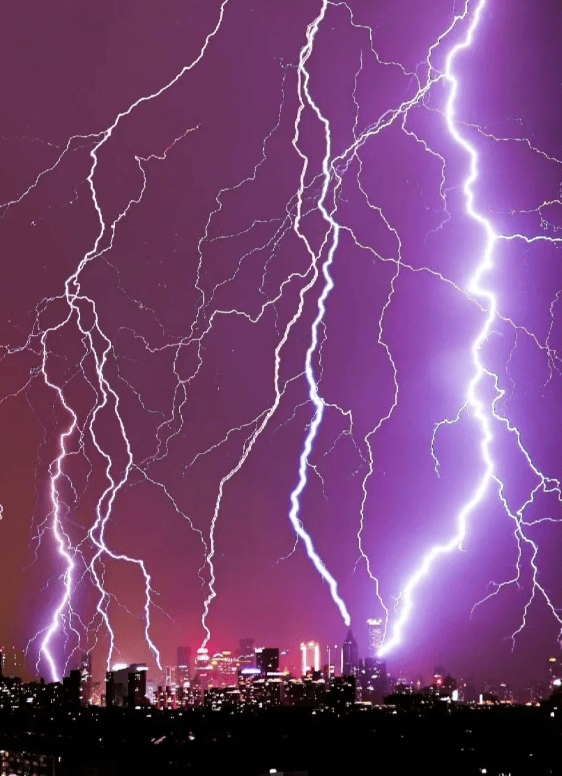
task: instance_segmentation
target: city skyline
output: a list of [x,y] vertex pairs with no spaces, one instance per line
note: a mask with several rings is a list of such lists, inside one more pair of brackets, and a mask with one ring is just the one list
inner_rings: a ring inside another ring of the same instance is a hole
[[383,656],[392,674],[416,677],[442,664],[458,675],[509,679],[522,687],[559,652],[562,622],[560,442],[562,243],[559,16],[552,4],[477,0],[433,3],[307,0],[293,5],[169,0],[73,9],[60,0],[47,9],[25,0],[10,9],[3,29],[4,89],[6,112],[0,132],[0,245],[5,262],[0,294],[0,606],[0,643],[27,651],[27,671],[55,681],[84,654],[97,677],[118,664],[146,665],[152,677],[175,665],[182,645],[202,664],[214,650],[233,649],[245,634],[260,647],[288,650],[292,667],[318,667],[328,649],[340,649],[350,628],[364,660]]
[[[546,662],[535,661],[528,664],[528,674],[524,683],[506,671],[493,674],[475,674],[449,662],[433,666],[427,665],[422,672],[413,673],[385,659],[373,656],[370,640],[364,651],[360,650],[350,629],[340,645],[322,645],[312,639],[290,648],[256,646],[253,638],[240,638],[235,646],[192,649],[188,646],[177,646],[175,662],[164,663],[161,671],[150,669],[147,664],[125,659],[112,665],[107,672],[100,665],[93,669],[91,655],[76,654],[64,673],[67,680],[73,670],[82,675],[82,698],[98,705],[108,676],[115,673],[122,675],[121,683],[126,682],[127,671],[140,665],[146,673],[146,684],[155,693],[159,686],[177,688],[195,686],[224,688],[236,683],[240,673],[292,677],[296,678],[318,674],[324,677],[353,676],[359,681],[367,681],[366,676],[379,676],[382,670],[384,678],[385,694],[391,694],[394,685],[408,687],[417,692],[432,685],[438,687],[443,685],[443,677],[454,677],[455,687],[466,688],[474,701],[481,693],[492,693],[503,699],[510,698],[520,703],[545,699],[553,692],[559,691],[562,681],[562,655],[550,656]],[[0,666],[5,676],[15,675],[27,682],[35,682],[40,678],[26,667],[24,652],[13,647],[6,649],[0,645]],[[303,672],[303,645],[312,658],[314,665],[307,665]],[[372,618],[365,624],[372,626]],[[379,703],[383,693],[382,689],[379,694]]]

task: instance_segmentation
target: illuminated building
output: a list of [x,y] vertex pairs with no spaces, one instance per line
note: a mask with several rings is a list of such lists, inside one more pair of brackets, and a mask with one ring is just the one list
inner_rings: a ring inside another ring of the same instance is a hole
[[178,705],[178,700],[176,688],[169,686],[163,686],[159,685],[155,693],[155,702],[158,709],[176,709]]
[[[335,675],[335,664],[337,660],[337,656],[336,658],[338,648],[335,644],[332,648],[329,644],[327,647],[328,661],[327,665],[331,668],[333,668],[332,675]],[[333,651],[334,655],[331,655]]]
[[187,686],[187,682],[183,687],[178,687],[176,691],[176,706],[183,709],[191,707],[197,707],[203,705],[204,691],[195,683],[191,686]]
[[357,673],[359,665],[358,652],[357,644],[350,628],[343,644],[341,652],[341,673],[345,676],[355,675]]
[[263,694],[262,698],[264,706],[277,706],[281,705],[283,696],[283,680],[281,675],[274,676],[270,675],[263,680]]
[[335,666],[332,664],[325,664],[322,671],[325,680],[328,687],[330,681],[334,678],[335,674]]
[[158,700],[158,696],[159,686],[154,679],[147,679],[146,684],[146,697],[150,704],[157,705]]
[[215,653],[210,659],[209,664],[210,665],[208,686],[219,687],[233,686],[236,682],[237,670],[237,660],[231,651],[224,651],[219,653]]
[[308,671],[313,670],[317,672],[320,670],[320,648],[318,643],[314,641],[310,641],[306,643],[304,642],[300,644],[301,656],[301,664],[302,676],[306,675]]
[[384,620],[380,618],[371,618],[367,620],[367,624],[369,636],[369,656],[372,658],[377,657],[379,649],[382,645],[384,634]]
[[281,705],[282,697],[282,689],[283,681],[280,675],[272,676],[268,676],[261,674],[247,675],[243,680],[243,690],[240,694],[240,698],[244,704],[258,708]]
[[258,668],[246,668],[238,671],[238,695],[241,706],[250,706],[260,708],[270,706],[277,706],[281,704],[283,695],[283,676],[278,672],[270,672],[265,674]]
[[293,706],[318,706],[323,705],[326,693],[326,681],[322,678],[313,678],[310,674],[299,679],[290,678],[283,681],[283,695],[282,697],[284,705]]
[[176,681],[179,686],[183,686],[186,681],[188,682],[190,678],[191,647],[179,646],[177,649],[176,674]]
[[174,687],[176,683],[176,677],[174,668],[170,666],[165,666],[163,673],[163,682],[164,686],[169,687]]
[[214,687],[209,689],[204,692],[204,706],[209,708],[214,711],[219,711],[224,708],[237,709],[240,705],[240,692],[236,686],[229,686],[227,687]]
[[264,674],[275,672],[279,672],[279,649],[275,648],[258,648],[255,650],[256,660],[256,667]]
[[204,690],[208,688],[210,679],[211,668],[208,651],[206,647],[200,647],[197,652],[195,663],[196,679],[200,687]]
[[55,771],[55,757],[51,754],[45,754],[40,752],[23,750],[17,751],[10,751],[0,750],[0,774],[26,774],[26,776],[51,776]]

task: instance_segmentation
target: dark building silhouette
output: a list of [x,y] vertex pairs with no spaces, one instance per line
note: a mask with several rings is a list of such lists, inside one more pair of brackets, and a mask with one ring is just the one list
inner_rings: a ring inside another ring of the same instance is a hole
[[259,648],[255,650],[256,660],[256,667],[264,674],[278,672],[279,670],[279,648]]
[[350,628],[342,647],[342,675],[347,676],[352,675],[356,675],[359,667],[358,649],[357,644]]
[[146,666],[134,666],[135,670],[128,673],[128,693],[127,704],[129,709],[132,709],[147,705],[146,694]]
[[63,705],[69,708],[76,708],[80,706],[81,700],[81,673],[79,669],[74,669],[70,671],[69,675],[63,678],[62,687],[62,701]]
[[337,711],[341,711],[351,708],[355,702],[356,690],[356,683],[355,676],[351,675],[335,677],[331,680],[329,690],[327,696],[327,701],[329,706]]
[[80,675],[80,693],[81,701],[85,706],[91,702],[93,685],[92,676],[92,668],[91,655],[84,652],[79,652],[78,656],[73,665],[73,670],[79,671]]
[[144,664],[131,664],[130,666],[107,672],[106,677],[106,707],[119,707],[133,709],[147,704],[146,695],[146,678],[147,666]]
[[361,700],[377,704],[382,704],[387,691],[387,684],[386,663],[384,660],[372,657],[366,657],[361,667],[358,676],[361,693]]
[[179,646],[177,649],[177,669],[176,678],[178,686],[183,686],[184,683],[190,679],[191,661],[191,647]]

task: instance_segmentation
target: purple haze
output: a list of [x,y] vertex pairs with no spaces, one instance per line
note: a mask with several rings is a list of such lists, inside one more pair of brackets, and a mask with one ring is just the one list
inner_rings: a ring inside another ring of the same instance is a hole
[[[221,3],[142,2],[109,6],[22,2],[8,8],[2,29],[4,115],[0,132],[3,173],[1,234],[3,262],[0,317],[2,383],[0,468],[2,609],[0,641],[25,643],[49,624],[64,592],[63,566],[53,541],[49,481],[70,416],[42,375],[41,333],[48,329],[46,370],[79,420],[57,485],[66,540],[79,548],[70,616],[50,643],[60,668],[81,640],[102,672],[110,645],[89,567],[96,552],[96,507],[107,516],[110,482],[127,477],[108,514],[104,538],[113,553],[141,560],[151,577],[150,637],[169,664],[179,643],[200,644],[206,634],[201,623],[210,575],[201,536],[208,545],[221,482],[237,465],[275,400],[274,354],[312,276],[310,254],[295,230],[298,183],[307,157],[301,231],[317,254],[328,231],[318,207],[325,142],[322,124],[309,104],[302,112],[295,150],[299,56],[322,2],[230,2],[200,61],[160,95],[142,102],[121,119],[105,141],[102,133],[137,101],[158,92],[195,61],[220,18]],[[335,216],[342,229],[331,270],[334,282],[313,363],[327,408],[312,453],[299,514],[351,614],[352,627],[366,652],[365,620],[383,613],[357,544],[369,450],[364,438],[390,413],[395,396],[391,354],[399,381],[398,404],[370,440],[374,467],[367,484],[362,545],[389,609],[427,548],[452,537],[456,513],[473,492],[480,470],[478,427],[465,411],[456,425],[441,428],[435,442],[440,477],[430,450],[434,427],[463,407],[472,370],[470,349],[485,313],[464,292],[483,248],[483,231],[466,216],[463,186],[469,159],[447,132],[443,115],[448,85],[437,82],[418,105],[362,144],[343,174]],[[280,353],[279,382],[284,394],[242,466],[224,485],[214,533],[215,596],[209,607],[210,647],[229,647],[248,634],[259,643],[291,647],[295,667],[302,638],[340,645],[346,629],[330,593],[295,537],[288,516],[302,445],[314,412],[303,370],[323,279],[319,274]],[[455,60],[459,130],[481,155],[475,205],[499,233],[562,238],[559,13],[554,4],[487,1],[472,47]],[[558,622],[538,592],[528,608],[525,628],[514,638],[533,590],[532,552],[523,544],[520,579],[471,612],[473,605],[516,574],[518,541],[494,486],[469,521],[464,550],[439,559],[415,594],[415,611],[388,660],[391,673],[424,674],[439,662],[455,673],[498,676],[518,683],[540,674],[548,654],[557,654]],[[464,10],[462,2],[386,2],[329,3],[306,64],[312,100],[331,125],[332,161],[385,114],[411,99],[427,77],[427,50]],[[560,271],[556,242],[499,242],[486,284],[497,296],[500,316],[480,355],[505,392],[495,409],[515,424],[534,463],[547,477],[560,477]],[[103,555],[93,565],[108,594],[102,603],[115,632],[114,660],[154,662],[145,637],[143,577],[139,566]],[[538,581],[556,608],[560,606],[560,502],[554,493],[538,495],[525,512],[526,534],[537,546]],[[493,453],[509,507],[515,514],[537,483],[514,439],[497,423]],[[100,236],[100,216],[106,226],[95,256],[79,275],[82,294],[70,319],[63,286]],[[433,55],[434,68],[443,69],[446,52],[464,36],[475,2]],[[115,409],[115,396],[133,459],[132,466]],[[37,659],[41,636],[29,645],[30,665]],[[103,388],[95,368],[105,352]],[[328,256],[328,244],[318,256],[319,270]],[[480,395],[494,399],[489,382]]]

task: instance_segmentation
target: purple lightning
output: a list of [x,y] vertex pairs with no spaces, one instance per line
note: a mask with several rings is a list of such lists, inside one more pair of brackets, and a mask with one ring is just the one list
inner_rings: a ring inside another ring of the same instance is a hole
[[[87,354],[94,363],[96,403],[86,423],[96,452],[105,460],[105,475],[108,483],[96,506],[96,520],[88,531],[88,536],[97,549],[92,559],[85,565],[100,595],[96,609],[109,634],[110,642],[107,659],[109,670],[114,649],[115,638],[107,610],[109,596],[104,587],[104,571],[97,570],[104,556],[136,565],[144,578],[145,594],[145,639],[160,668],[159,651],[150,636],[150,611],[152,600],[151,578],[142,559],[113,552],[105,542],[105,532],[116,496],[128,480],[134,465],[129,439],[119,409],[119,399],[106,374],[112,343],[102,330],[94,300],[81,293],[80,274],[92,260],[98,259],[111,249],[116,230],[133,205],[141,201],[147,181],[142,163],[154,158],[165,159],[168,152],[189,130],[171,144],[161,156],[153,155],[147,158],[135,157],[143,179],[139,196],[131,199],[125,208],[109,226],[105,221],[94,181],[99,151],[110,138],[118,124],[142,103],[155,99],[169,89],[187,72],[191,70],[201,61],[211,40],[220,29],[228,0],[224,0],[220,7],[218,22],[206,38],[198,56],[162,88],[150,95],[141,97],[120,113],[105,131],[86,136],[75,136],[70,139],[54,165],[40,174],[32,185],[18,198],[4,204],[4,210],[20,202],[39,182],[43,176],[55,169],[76,139],[96,141],[90,152],[91,165],[87,180],[99,224],[99,231],[93,247],[81,260],[76,269],[65,282],[64,297],[45,300],[36,320],[36,329],[27,341],[27,347],[33,337],[38,337],[41,345],[42,359],[41,371],[45,384],[57,394],[61,405],[71,419],[70,426],[59,438],[59,455],[51,468],[50,491],[52,518],[51,529],[56,542],[58,554],[66,567],[63,574],[64,592],[52,615],[51,623],[43,632],[38,661],[43,657],[48,664],[53,681],[58,681],[60,673],[50,647],[52,639],[64,622],[64,612],[68,610],[68,620],[72,619],[71,601],[74,589],[75,556],[80,547],[74,547],[62,528],[60,516],[62,502],[58,484],[64,475],[64,465],[70,440],[77,428],[78,418],[65,396],[64,387],[53,382],[48,375],[48,337],[73,322],[80,333]],[[95,430],[98,414],[111,406],[117,421],[127,460],[120,477],[114,477],[115,459],[99,440]],[[57,325],[42,329],[39,318],[47,304],[63,299],[68,308],[67,316]],[[103,247],[103,240],[109,235],[108,243]]]
[[[197,46],[198,54],[159,89],[124,105],[105,130],[72,137],[56,148],[57,159],[0,208],[4,219],[72,153],[88,154],[87,174],[74,190],[87,189],[96,219],[94,244],[72,267],[59,296],[46,297],[36,308],[34,325],[23,347],[3,349],[0,361],[25,350],[35,355],[37,362],[24,386],[0,401],[22,394],[35,378],[42,380],[57,409],[56,452],[49,455],[47,513],[36,532],[37,544],[49,532],[62,569],[52,581],[58,595],[33,640],[53,680],[60,678],[59,639],[76,651],[94,633],[95,645],[107,639],[107,668],[119,649],[112,606],[121,606],[107,582],[114,564],[130,569],[141,583],[143,639],[158,667],[162,664],[154,622],[157,573],[141,551],[126,554],[113,549],[110,529],[124,493],[140,483],[158,490],[195,535],[201,563],[203,646],[211,639],[210,610],[216,596],[217,532],[220,522],[228,523],[228,491],[264,445],[271,426],[279,421],[272,435],[309,413],[298,433],[299,448],[280,502],[287,504],[293,549],[281,562],[293,555],[301,544],[345,623],[350,624],[351,595],[343,587],[340,560],[316,549],[304,502],[311,469],[319,480],[326,503],[330,484],[317,456],[332,414],[343,423],[321,453],[324,461],[346,437],[354,447],[357,503],[350,520],[355,568],[364,561],[375,604],[384,613],[385,639],[379,655],[387,655],[404,640],[424,579],[443,556],[462,548],[469,538],[470,519],[493,487],[514,535],[517,553],[516,572],[477,602],[474,609],[520,581],[524,556],[531,559],[532,587],[513,641],[524,626],[531,603],[541,595],[562,629],[562,621],[539,577],[539,547],[527,530],[541,522],[561,522],[549,516],[531,520],[527,512],[539,494],[554,494],[562,504],[560,481],[544,475],[527,450],[522,432],[501,410],[505,389],[482,353],[498,321],[516,334],[507,367],[520,339],[527,338],[547,361],[550,381],[562,362],[551,341],[560,290],[550,303],[550,328],[545,340],[504,313],[501,298],[486,285],[500,241],[562,242],[561,236],[499,234],[474,195],[484,162],[477,145],[465,138],[470,128],[484,143],[516,142],[555,165],[562,163],[524,138],[504,138],[457,117],[462,83],[455,73],[458,54],[472,47],[489,0],[465,0],[459,13],[455,9],[421,53],[422,61],[412,70],[376,51],[374,27],[359,23],[348,3],[318,0],[302,25],[292,56],[294,64],[283,62],[280,107],[251,164],[214,187],[194,244],[194,314],[181,334],[168,335],[158,313],[125,287],[119,266],[109,255],[124,223],[139,206],[150,183],[151,165],[173,157],[175,147],[206,131],[198,120],[171,141],[178,129],[157,146],[159,153],[135,155],[136,189],[110,218],[104,211],[100,171],[107,145],[116,130],[140,105],[154,102],[200,63],[223,24],[228,0],[215,9],[216,23]],[[367,503],[378,466],[375,443],[395,423],[405,392],[398,349],[393,353],[392,318],[405,276],[420,278],[420,273],[445,286],[482,316],[480,330],[470,343],[471,374],[458,409],[435,425],[429,448],[437,477],[441,473],[436,444],[442,431],[470,418],[477,430],[480,466],[470,496],[454,516],[452,536],[430,547],[407,578],[393,610],[383,598],[381,574],[369,555]],[[484,247],[464,288],[433,267],[408,264],[405,233],[368,185],[367,143],[391,130],[405,135],[438,169],[434,188],[439,222],[425,237],[451,228],[447,186],[448,160],[409,121],[418,108],[437,114],[467,167],[462,186],[464,213],[483,235]],[[193,450],[181,462],[179,479],[208,456],[225,454],[211,494],[204,530],[155,472],[191,431],[186,420],[190,399],[221,324],[237,321],[251,329],[269,318],[273,330],[267,352],[267,394],[219,432]],[[382,357],[389,390],[381,409],[356,438],[356,409],[331,400],[331,387],[324,375],[323,349],[330,350],[330,310],[336,307],[338,269],[350,264],[345,242],[375,265],[391,269],[369,336]],[[157,411],[120,369],[118,343],[108,332],[93,291],[86,295],[84,273],[99,261],[111,267],[128,302],[150,315],[164,338],[153,344],[149,335],[123,325],[119,329],[147,354],[170,356],[171,406]],[[316,57],[322,62],[322,40],[333,15],[345,17],[354,35],[369,41],[353,62],[352,116],[344,142],[338,135],[339,117],[320,86],[316,97]],[[228,198],[240,200],[272,161],[290,110],[288,152],[297,171],[277,212],[229,224]],[[492,452],[499,427],[513,444],[536,483],[515,508],[509,501]],[[358,83],[367,69],[367,54],[385,74],[398,77],[406,91],[363,125]],[[124,400],[117,387],[126,384],[143,411],[157,417],[152,445],[137,458]],[[72,521],[83,493],[71,474],[75,455],[87,462],[87,483],[99,476],[102,484],[85,528]],[[378,250],[346,221],[346,202],[365,209],[387,248]],[[65,337],[81,343],[73,375],[59,374],[56,347]],[[257,304],[249,294],[229,298],[224,290],[248,277],[257,282]],[[95,614],[85,623],[78,614],[83,583],[95,597]],[[543,212],[562,200],[546,199],[540,206],[511,213],[536,213],[544,230],[558,231]],[[228,241],[233,246],[224,267],[207,266],[207,255]],[[443,109],[429,105],[433,90],[440,85],[447,90]],[[85,410],[72,387],[76,378],[90,398]],[[442,71],[432,64],[437,53],[445,55]],[[249,249],[244,240],[255,233],[259,242]],[[291,256],[280,254],[286,240]],[[77,540],[72,526],[84,529]],[[107,427],[115,433],[108,443]]]
[[[562,627],[562,621],[544,588],[538,583],[536,559],[539,549],[536,543],[525,535],[523,514],[539,490],[557,493],[560,500],[560,483],[556,480],[545,477],[534,465],[522,442],[520,433],[508,420],[496,411],[496,405],[505,393],[499,387],[499,376],[484,366],[481,357],[482,346],[488,340],[494,322],[498,316],[496,295],[482,284],[483,276],[492,269],[494,250],[499,239],[521,238],[531,242],[545,237],[526,238],[521,235],[497,235],[489,220],[475,208],[473,187],[478,178],[479,157],[476,148],[459,132],[455,115],[455,106],[460,84],[453,71],[454,61],[459,52],[470,47],[487,1],[478,0],[464,39],[452,47],[446,57],[444,74],[450,88],[445,111],[447,129],[454,140],[467,154],[470,161],[469,172],[463,184],[466,211],[469,217],[478,223],[485,235],[485,244],[482,256],[467,287],[467,293],[482,300],[482,304],[487,313],[483,325],[471,347],[474,372],[467,389],[465,406],[461,407],[454,420],[445,420],[437,425],[432,442],[432,449],[438,473],[438,462],[433,452],[435,436],[442,424],[455,424],[464,410],[468,408],[480,428],[480,451],[484,471],[470,498],[459,511],[456,521],[456,533],[447,543],[434,545],[424,556],[420,564],[410,577],[397,600],[398,615],[392,626],[391,634],[379,651],[380,656],[386,655],[401,642],[403,632],[414,607],[413,593],[440,556],[462,548],[467,532],[467,520],[481,503],[492,481],[496,482],[500,499],[507,514],[515,523],[515,535],[518,547],[517,573],[514,579],[496,585],[496,589],[473,608],[483,603],[508,585],[515,584],[519,581],[523,542],[532,548],[531,566],[533,571],[533,584],[531,594],[524,608],[522,623],[512,636],[512,641],[524,626],[528,610],[538,591],[543,595],[551,612]],[[518,447],[525,457],[528,465],[539,481],[528,498],[515,514],[510,510],[504,495],[504,484],[497,474],[490,448],[494,438],[492,430],[493,420],[503,423],[516,438]],[[490,405],[480,398],[478,390],[486,376],[493,383],[495,396]],[[466,4],[465,15],[469,12]]]

